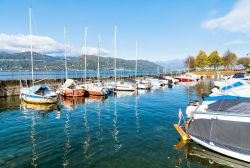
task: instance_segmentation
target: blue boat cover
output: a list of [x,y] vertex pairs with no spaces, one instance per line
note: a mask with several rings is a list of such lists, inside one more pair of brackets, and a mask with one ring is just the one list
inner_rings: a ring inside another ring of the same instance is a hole
[[234,74],[232,78],[244,78],[244,73],[237,73],[235,74]]
[[244,85],[242,82],[239,81],[232,84],[233,85],[229,85],[222,87],[222,89],[223,91],[228,90],[232,88],[237,87]]
[[216,96],[206,97],[205,96],[204,101],[211,101],[226,100],[250,100],[250,98],[246,97],[233,96],[229,95],[224,95],[220,96]]
[[48,90],[46,91],[51,90],[48,85],[43,84],[41,85],[36,85],[32,87],[29,88],[30,91],[34,93],[40,89],[46,90]]

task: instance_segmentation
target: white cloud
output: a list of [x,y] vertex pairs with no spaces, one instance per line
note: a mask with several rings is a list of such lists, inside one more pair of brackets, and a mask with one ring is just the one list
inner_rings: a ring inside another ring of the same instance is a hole
[[224,16],[217,18],[205,21],[203,24],[204,27],[208,29],[216,29],[216,28],[225,30],[231,32],[237,32],[250,33],[250,0],[239,0],[233,7],[231,11],[227,14]]
[[228,46],[232,45],[239,45],[245,43],[246,43],[246,41],[240,40],[231,40],[233,41],[228,41],[223,44]]
[[[64,55],[64,44],[57,41],[49,37],[43,36],[32,36],[32,40],[33,50],[35,52],[41,53],[53,56],[59,56]],[[12,52],[20,52],[29,51],[30,49],[29,36],[20,34],[21,35],[10,35],[2,33],[0,35],[0,51]],[[82,55],[82,54],[84,50],[80,49],[78,49],[72,45],[66,45],[66,49],[69,56],[77,56]],[[98,54],[98,50],[97,48],[87,47],[87,53],[90,54],[96,55]],[[106,54],[108,50],[102,49],[100,49],[102,53],[102,54]]]

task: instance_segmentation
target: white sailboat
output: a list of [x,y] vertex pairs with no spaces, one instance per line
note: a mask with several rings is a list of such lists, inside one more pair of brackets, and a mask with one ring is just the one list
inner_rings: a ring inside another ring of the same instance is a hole
[[29,34],[30,40],[30,45],[31,63],[32,82],[32,87],[21,88],[20,91],[20,99],[29,103],[45,104],[49,103],[53,103],[57,102],[58,98],[58,95],[53,91],[48,86],[44,84],[38,85],[34,85],[33,61],[33,55],[32,36],[32,25],[31,27],[32,21],[31,12],[31,8],[29,8],[29,20],[30,36]]
[[[106,89],[101,86],[100,87],[100,83],[86,83],[86,79],[87,61],[86,59],[87,55],[87,39],[86,41],[87,35],[87,26],[85,29],[85,83],[81,86],[84,88],[85,88],[86,95],[93,96],[103,96],[107,95]],[[100,50],[99,48],[98,63],[97,78],[100,78],[99,65],[99,58],[100,54]],[[98,42],[98,46],[101,44],[99,44],[100,42],[100,33],[99,35]]]
[[121,81],[117,82],[116,69],[117,68],[116,65],[117,52],[116,45],[117,29],[116,25],[115,28],[115,41],[114,39],[115,43],[115,57],[114,70],[115,82],[115,86],[114,90],[117,91],[136,91],[137,89],[137,85],[138,84],[129,82],[123,81]]
[[66,81],[59,90],[60,95],[64,96],[65,97],[83,97],[85,93],[85,89],[82,87],[78,86],[76,82],[72,79],[68,79],[67,66],[67,58],[66,41],[66,25],[64,28],[64,48],[65,64],[65,75]]
[[138,44],[136,41],[136,59],[135,63],[136,61],[135,70],[135,80],[137,84],[137,89],[140,90],[147,90],[151,89],[151,84],[150,82],[146,82],[142,80],[137,80],[138,65]]

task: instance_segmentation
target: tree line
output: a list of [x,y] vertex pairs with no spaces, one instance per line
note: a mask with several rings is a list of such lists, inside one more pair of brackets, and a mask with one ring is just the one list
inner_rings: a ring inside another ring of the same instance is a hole
[[197,56],[189,56],[185,59],[184,63],[187,68],[189,68],[190,71],[194,71],[198,69],[203,70],[208,67],[211,69],[213,68],[214,71],[220,67],[222,67],[223,66],[225,70],[232,70],[235,65],[237,65],[242,64],[245,68],[249,68],[250,60],[248,57],[242,57],[238,58],[238,57],[235,53],[228,50],[221,56],[219,54],[217,50],[212,51],[208,56],[205,51],[201,50],[200,50]]

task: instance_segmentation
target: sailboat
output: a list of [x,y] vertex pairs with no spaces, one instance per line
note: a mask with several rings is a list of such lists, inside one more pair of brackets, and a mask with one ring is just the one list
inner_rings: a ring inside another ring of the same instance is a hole
[[33,56],[32,39],[32,35],[31,16],[31,8],[29,8],[29,19],[30,37],[30,45],[31,63],[32,81],[32,87],[21,88],[20,91],[20,99],[26,102],[31,103],[42,104],[53,103],[57,102],[58,98],[58,95],[51,89],[46,84],[34,85],[34,81],[33,64]]
[[84,96],[85,92],[85,89],[77,85],[77,83],[72,79],[68,79],[67,66],[67,59],[66,42],[66,27],[64,27],[64,48],[65,64],[65,69],[66,81],[61,87],[59,90],[60,95],[64,96],[65,97],[80,97]]
[[137,84],[137,89],[140,90],[147,90],[151,89],[151,84],[150,82],[146,82],[142,80],[137,80],[136,77],[137,79],[138,65],[138,44],[136,41],[136,58],[135,73],[135,80]]
[[131,82],[121,81],[117,82],[116,69],[116,60],[117,54],[116,50],[117,52],[116,47],[116,40],[117,34],[116,36],[117,31],[117,27],[115,27],[115,41],[114,39],[115,43],[115,56],[114,69],[115,83],[114,90],[117,91],[135,91],[137,90],[137,86],[136,82],[132,83]]
[[[86,70],[87,66],[86,68],[87,63],[86,65],[87,49],[87,44],[86,40],[87,34],[87,26],[85,29],[85,84],[82,85],[82,86],[84,89],[85,87],[86,95],[93,96],[103,96],[107,95],[107,92],[105,88],[101,86],[100,87],[100,83],[88,83],[87,85],[86,80]],[[98,78],[100,77],[99,68],[99,61],[100,53],[100,49],[97,50],[99,50],[98,61],[98,68],[97,72],[98,72],[97,76]],[[100,33],[99,35],[98,42],[98,47],[100,43]]]

